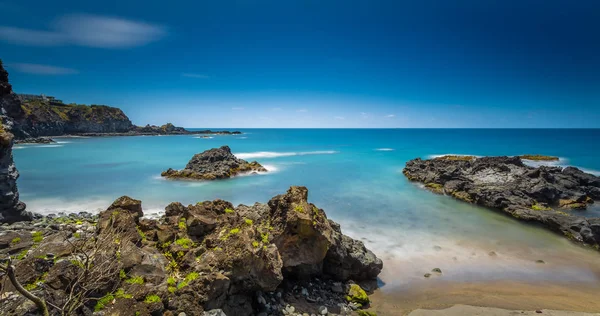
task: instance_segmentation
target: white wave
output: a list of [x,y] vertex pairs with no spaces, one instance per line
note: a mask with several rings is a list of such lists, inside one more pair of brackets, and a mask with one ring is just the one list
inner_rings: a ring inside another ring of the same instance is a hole
[[522,159],[523,163],[529,166],[536,167],[545,166],[558,167],[565,168],[571,166],[579,169],[584,172],[592,174],[598,176],[600,176],[600,171],[592,169],[585,168],[571,165],[568,164],[569,160],[567,158],[561,157],[557,157],[560,159],[556,161],[536,161],[532,160]]
[[375,149],[375,151],[394,151],[394,149],[392,148],[379,148]]
[[249,137],[237,137],[237,139],[246,139]]
[[66,144],[71,143],[73,142],[67,141],[57,141],[54,143],[59,144]]
[[19,149],[23,149],[26,147],[20,146],[15,146],[14,145],[13,150]]
[[43,145],[31,144],[27,144],[22,146],[17,146],[13,147],[13,149],[17,149],[34,148],[53,148],[62,147],[65,145],[55,145],[57,144],[51,145]]
[[262,151],[264,152],[241,153],[235,154],[236,157],[243,159],[266,158],[288,157],[291,156],[314,155],[329,154],[335,154],[339,152],[335,151],[321,151],[299,152],[268,152]]
[[[279,170],[279,168],[273,165],[263,164],[263,167],[270,173],[275,172]],[[260,172],[263,173],[264,175],[264,172]]]
[[196,136],[192,138],[203,139],[212,139],[215,137],[209,136]]
[[26,202],[27,206],[27,210],[45,215],[53,213],[56,214],[60,212],[71,213],[77,213],[83,211],[93,213],[98,213],[104,210],[111,205],[112,201],[108,199],[96,198],[91,198],[84,200],[74,200],[59,198],[47,198],[29,199],[27,195],[22,196],[22,200]]

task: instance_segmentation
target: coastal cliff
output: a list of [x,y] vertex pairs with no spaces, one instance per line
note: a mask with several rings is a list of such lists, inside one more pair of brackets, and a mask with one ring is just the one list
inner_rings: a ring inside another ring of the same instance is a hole
[[[541,166],[536,168],[525,165],[520,157],[487,157],[479,158],[472,156],[446,156],[427,160],[415,159],[406,163],[403,173],[409,180],[423,183],[427,189],[435,193],[448,195],[463,201],[502,211],[520,220],[538,223],[547,228],[559,233],[572,240],[600,250],[600,218],[589,216],[586,212],[587,207],[600,199],[600,178],[573,167],[557,167]],[[547,160],[542,156],[525,156],[539,160]]]
[[2,66],[2,62],[0,60],[0,222],[11,222],[25,220],[29,220],[33,218],[32,214],[25,211],[25,204],[19,200],[19,194],[16,182],[19,176],[19,173],[14,163],[12,152],[14,137],[10,132],[14,125],[14,121],[7,115],[10,114],[18,113],[18,100],[12,90],[12,88],[8,81],[8,75]]

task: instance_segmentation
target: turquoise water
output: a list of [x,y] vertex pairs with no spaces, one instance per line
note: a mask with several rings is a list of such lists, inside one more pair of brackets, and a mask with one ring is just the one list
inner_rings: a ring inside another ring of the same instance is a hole
[[[142,200],[145,214],[159,214],[169,202],[191,203],[218,198],[245,204],[268,201],[272,196],[285,192],[290,185],[303,185],[309,187],[309,200],[325,210],[329,217],[341,223],[343,231],[356,238],[360,238],[384,260],[385,268],[382,278],[389,286],[404,286],[420,280],[433,263],[445,270],[444,277],[460,281],[485,280],[497,278],[536,279],[563,281],[598,282],[598,256],[542,229],[522,224],[505,216],[428,192],[407,181],[401,172],[406,161],[418,157],[426,158],[443,154],[499,155],[541,154],[561,156],[560,165],[573,165],[594,173],[600,171],[600,150],[597,145],[600,130],[465,130],[397,129],[393,130],[335,129],[243,129],[244,135],[218,136],[208,139],[191,136],[78,138],[58,138],[59,143],[51,145],[18,145],[13,153],[21,176],[18,183],[22,198],[31,210],[47,214],[56,212],[97,211],[105,208],[115,199],[124,194]],[[194,153],[227,144],[241,158],[258,161],[269,169],[268,173],[212,182],[169,181],[160,178],[161,171],[171,168],[182,169]],[[548,263],[542,267],[533,262],[541,258]],[[570,259],[573,255],[579,257],[578,263]],[[498,255],[489,256],[492,250]]]

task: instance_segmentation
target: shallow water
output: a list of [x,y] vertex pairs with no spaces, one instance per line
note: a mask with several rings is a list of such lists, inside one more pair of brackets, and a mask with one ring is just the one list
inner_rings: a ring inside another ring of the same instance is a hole
[[[219,198],[238,203],[266,202],[275,195],[285,192],[290,185],[303,185],[309,187],[309,200],[327,211],[328,217],[340,222],[345,233],[363,240],[384,262],[385,267],[381,277],[385,290],[402,289],[424,282],[423,274],[437,267],[443,270],[442,278],[449,281],[542,280],[553,282],[567,281],[598,284],[600,276],[599,254],[572,244],[565,239],[539,228],[518,222],[501,214],[431,193],[406,180],[401,171],[406,161],[413,158],[444,154],[499,155],[542,154],[562,157],[558,164],[574,165],[592,172],[600,171],[600,150],[593,145],[600,137],[600,130],[288,130],[255,129],[244,131],[245,135],[215,136],[206,139],[193,136],[83,138],[59,138],[59,143],[50,145],[19,145],[13,154],[22,176],[18,182],[22,198],[30,210],[43,213],[97,211],[105,208],[115,199],[124,194],[142,200],[145,214],[159,214],[170,201],[188,203]],[[269,173],[213,182],[170,181],[159,178],[162,170],[183,168],[194,153],[227,144],[242,158],[258,161],[269,169]],[[599,208],[595,208],[589,214],[597,214]]]

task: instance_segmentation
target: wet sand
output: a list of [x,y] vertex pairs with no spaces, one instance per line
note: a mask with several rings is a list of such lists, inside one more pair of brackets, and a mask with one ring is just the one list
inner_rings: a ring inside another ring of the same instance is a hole
[[[409,290],[387,291],[380,289],[376,290],[372,296],[372,306],[370,310],[375,311],[380,315],[407,315],[412,311],[419,309],[436,310],[448,308],[458,304],[514,310],[534,311],[543,309],[595,313],[600,313],[600,284],[587,284],[571,283],[555,284],[542,282],[538,283],[528,283],[515,281],[477,282],[470,283],[450,282],[439,280],[428,280],[432,282],[411,287]],[[474,315],[467,310],[463,313],[447,315]],[[429,315],[420,310],[416,315]],[[476,315],[488,315],[488,313],[481,313]],[[446,315],[432,313],[431,315]]]

